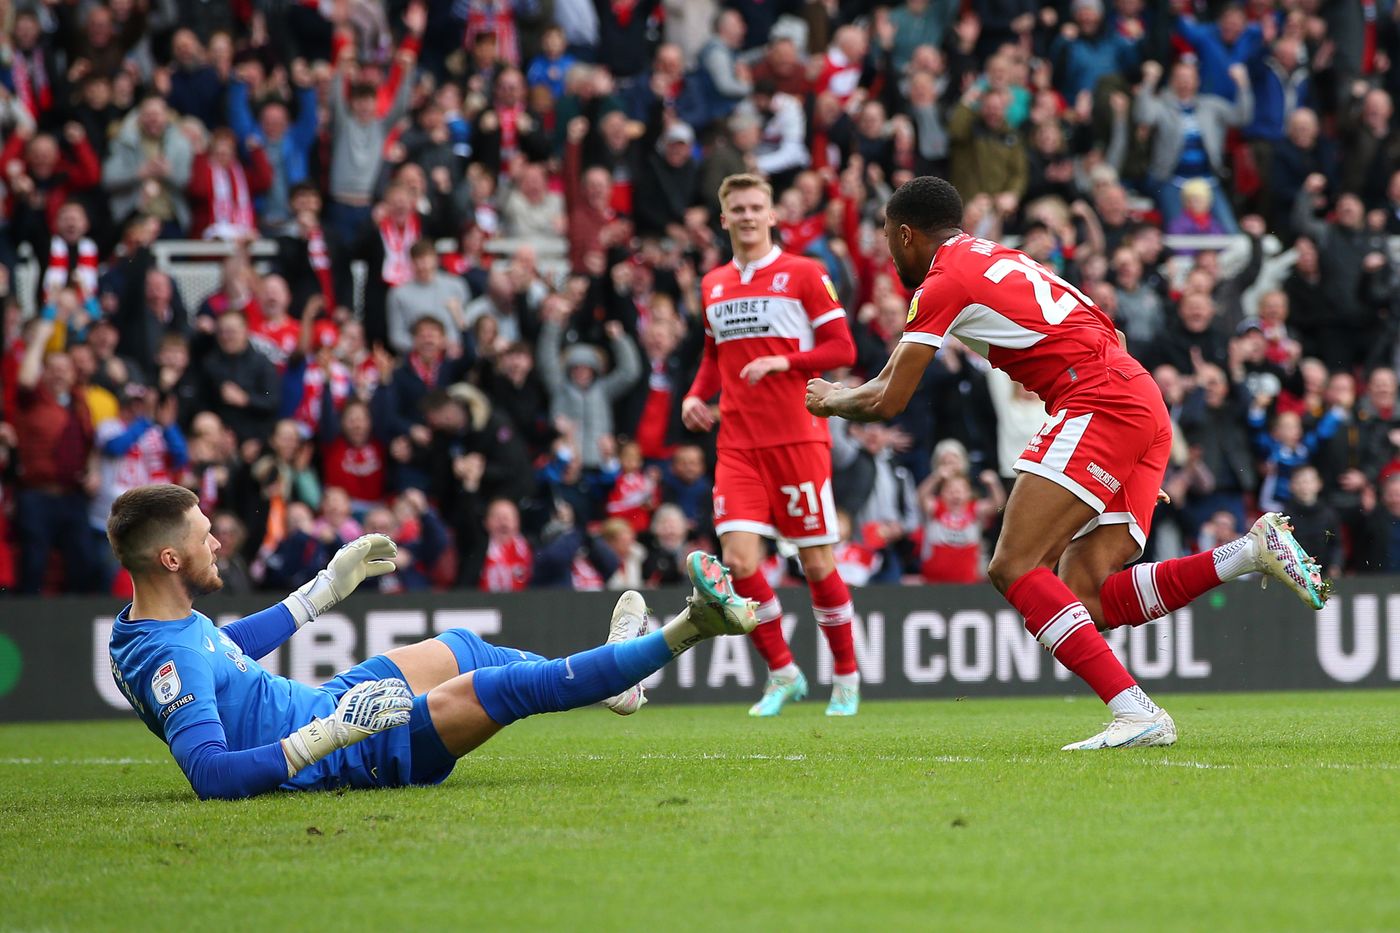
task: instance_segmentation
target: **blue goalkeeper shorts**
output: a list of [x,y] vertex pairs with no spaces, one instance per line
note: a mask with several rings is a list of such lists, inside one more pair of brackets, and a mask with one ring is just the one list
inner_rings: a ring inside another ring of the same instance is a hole
[[[305,789],[331,789],[339,787],[386,787],[439,784],[448,777],[457,761],[446,749],[431,720],[425,693],[414,698],[409,725],[378,733],[354,745],[336,752],[295,776],[289,783]],[[391,678],[403,678],[403,672],[386,656],[377,655],[340,673],[320,687],[338,701],[343,694],[361,682]]]

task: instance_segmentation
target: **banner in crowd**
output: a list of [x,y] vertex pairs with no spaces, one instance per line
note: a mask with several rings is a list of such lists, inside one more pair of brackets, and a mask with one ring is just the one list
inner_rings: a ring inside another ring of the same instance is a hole
[[[1149,691],[1278,690],[1400,685],[1400,578],[1345,580],[1322,613],[1308,612],[1279,586],[1265,592],[1245,581],[1221,587],[1194,605],[1148,625],[1114,631],[1107,636],[1115,652]],[[866,699],[1085,694],[1085,689],[1025,632],[1020,617],[988,586],[912,586],[857,589],[855,636]],[[490,641],[557,657],[593,646],[605,637],[615,594],[538,591],[499,596],[470,592],[355,597],[324,615],[261,663],[307,684],[316,684],[365,658],[457,626],[472,629]],[[0,722],[76,719],[131,715],[110,674],[107,643],[117,604],[107,599],[4,599],[0,608]],[[765,671],[746,639],[724,638],[702,644],[648,681],[654,703],[753,701],[761,689]],[[781,592],[794,655],[816,686],[831,682],[831,658],[810,615],[805,589]],[[200,606],[221,624],[266,605],[262,600],[210,597]],[[684,594],[673,590],[647,593],[652,609],[662,615],[680,610]]]

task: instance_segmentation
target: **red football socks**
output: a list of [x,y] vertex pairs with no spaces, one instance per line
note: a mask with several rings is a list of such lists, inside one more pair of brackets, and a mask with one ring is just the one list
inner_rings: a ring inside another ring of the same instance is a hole
[[1112,628],[1128,625],[1141,625],[1183,607],[1221,582],[1217,569],[1214,552],[1206,551],[1195,555],[1153,563],[1139,564],[1109,576],[1099,591],[1105,625]]
[[1038,568],[1021,577],[1006,591],[1006,599],[1024,616],[1026,629],[1048,649],[1059,662],[1086,682],[1105,703],[1137,683],[1117,659],[1102,636],[1096,629],[1088,611],[1063,582],[1048,568]]
[[748,636],[771,670],[777,670],[792,663],[792,655],[782,630],[782,610],[778,599],[771,586],[760,571],[745,578],[733,580],[732,584],[736,593],[759,604],[756,613],[760,623]]
[[819,581],[808,580],[814,615],[832,653],[834,674],[839,675],[854,674],[857,670],[851,623],[853,608],[849,591],[838,571],[834,571]]

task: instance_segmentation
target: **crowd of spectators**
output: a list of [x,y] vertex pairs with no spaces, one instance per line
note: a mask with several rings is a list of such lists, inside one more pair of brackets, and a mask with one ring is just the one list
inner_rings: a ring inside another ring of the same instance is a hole
[[[715,195],[727,173],[757,171],[773,181],[781,244],[823,262],[848,309],[859,356],[846,382],[877,373],[897,342],[908,304],[880,234],[884,199],[908,177],[937,172],[961,189],[971,233],[1013,240],[1108,311],[1160,385],[1178,432],[1149,553],[1169,557],[1238,535],[1258,510],[1284,508],[1329,572],[1400,572],[1400,401],[1397,397],[1397,270],[1386,239],[1400,231],[1400,5],[1388,0],[1249,0],[1243,3],[1124,0],[454,0],[242,0],[0,0],[0,342],[0,588],[21,593],[122,591],[102,531],[112,498],[134,484],[167,480],[189,485],[211,515],[228,591],[290,588],[314,571],[342,541],[371,530],[398,540],[397,572],[372,581],[382,591],[451,586],[489,589],[626,587],[678,583],[687,548],[714,545],[709,506],[714,437],[686,433],[677,414],[702,348],[700,276],[729,257]],[[885,425],[832,424],[842,575],[851,582],[979,580],[1016,454],[1045,417],[1039,402],[950,339],[904,415]],[[179,238],[232,243],[215,292],[197,298],[173,279],[152,246]],[[1229,249],[1166,245],[1163,234],[1231,234]],[[41,272],[21,297],[17,269],[31,255]],[[797,570],[776,551],[765,568],[776,581]]]

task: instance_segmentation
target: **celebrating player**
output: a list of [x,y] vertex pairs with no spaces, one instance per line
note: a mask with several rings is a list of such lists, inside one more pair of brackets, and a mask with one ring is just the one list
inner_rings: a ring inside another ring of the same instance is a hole
[[1140,689],[1096,629],[1142,624],[1181,607],[1222,582],[1256,571],[1281,580],[1310,607],[1320,610],[1330,591],[1315,563],[1292,538],[1285,515],[1265,513],[1245,536],[1201,554],[1122,569],[1142,553],[1171,445],[1172,429],[1160,394],[1148,373],[1126,352],[1110,319],[1078,290],[1020,252],[961,232],[962,202],[956,190],[943,179],[922,176],[902,185],[887,203],[885,231],[900,278],[915,291],[900,344],[879,377],[853,390],[817,379],[809,383],[806,404],[811,413],[874,422],[901,412],[946,336],[955,336],[1044,400],[1049,417],[1015,464],[1018,474],[987,576],[1025,618],[1026,627],[1060,662],[1088,683],[1113,712],[1113,719],[1102,732],[1065,750],[1173,744],[1178,734],[1173,720]]
[[720,426],[713,496],[714,516],[725,563],[734,571],[736,593],[758,604],[759,626],[749,635],[770,669],[763,697],[750,710],[750,716],[776,716],[786,702],[804,698],[808,681],[794,662],[781,627],[782,611],[775,593],[758,568],[764,556],[761,536],[786,538],[796,545],[812,598],[813,612],[832,652],[835,675],[828,716],[856,715],[859,701],[859,679],[851,632],[852,605],[849,592],[836,568],[832,547],[840,538],[831,484],[830,436],[826,425],[803,410],[803,391],[809,378],[853,362],[856,350],[832,283],[815,261],[783,252],[771,240],[776,218],[769,184],[753,174],[727,176],[720,187],[721,223],[730,235],[735,260],[708,273],[702,281],[706,334],[703,361],[682,405],[682,421],[693,431],[710,431],[715,421],[707,401],[720,392]]
[[113,675],[120,689],[149,729],[165,742],[200,798],[241,798],[277,789],[302,790],[440,783],[457,761],[508,724],[535,713],[572,709],[602,701],[625,715],[643,703],[638,682],[702,639],[751,631],[756,622],[752,606],[731,593],[727,571],[707,555],[694,552],[686,563],[697,588],[678,617],[659,631],[639,636],[648,610],[637,592],[625,591],[614,610],[607,644],[559,660],[488,644],[465,628],[370,658],[315,688],[269,673],[256,662],[353,591],[365,578],[393,571],[396,545],[384,535],[364,535],[337,551],[326,569],[278,604],[220,628],[192,607],[193,600],[223,586],[214,560],[219,547],[193,493],[175,485],[151,485],[127,491],[115,500],[108,521],[108,538],[119,562],[131,572],[135,597],[115,620],[109,645]]

